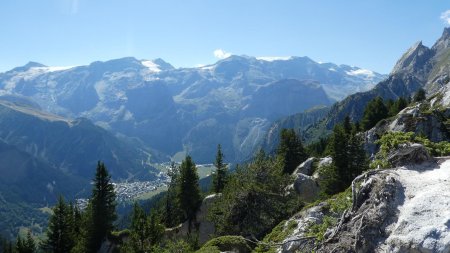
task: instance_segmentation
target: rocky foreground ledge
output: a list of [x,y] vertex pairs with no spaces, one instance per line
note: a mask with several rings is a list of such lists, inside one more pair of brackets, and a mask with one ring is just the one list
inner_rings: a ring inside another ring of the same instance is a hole
[[[399,150],[398,155],[391,157],[396,159],[397,167],[392,169],[370,171],[357,177],[352,183],[352,207],[344,212],[337,225],[329,229],[321,242],[312,243],[299,238],[307,238],[306,231],[308,226],[322,222],[323,212],[327,207],[322,203],[306,210],[290,219],[296,221],[299,227],[286,239],[284,244],[278,248],[278,252],[400,252],[426,253],[431,252],[450,252],[450,157],[431,158],[422,145],[416,145],[405,147],[411,151]],[[413,157],[409,156],[414,153]]]

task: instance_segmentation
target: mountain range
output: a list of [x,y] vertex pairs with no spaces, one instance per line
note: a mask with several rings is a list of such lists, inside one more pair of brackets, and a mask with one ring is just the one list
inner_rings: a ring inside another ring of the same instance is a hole
[[262,142],[267,131],[274,120],[320,105],[327,106],[351,93],[368,90],[375,84],[384,79],[384,75],[360,68],[329,63],[318,63],[306,57],[292,57],[284,59],[272,59],[243,56],[231,56],[214,64],[195,68],[175,68],[161,59],[150,61],[125,58],[103,62],[94,62],[87,66],[69,67],[50,67],[34,62],[0,74],[0,94],[27,97],[45,111],[68,118],[87,118],[96,124],[113,133],[137,139],[146,146],[171,156],[179,152],[188,152],[199,162],[211,162],[214,156],[214,147],[220,143],[229,161],[241,161],[248,158]]

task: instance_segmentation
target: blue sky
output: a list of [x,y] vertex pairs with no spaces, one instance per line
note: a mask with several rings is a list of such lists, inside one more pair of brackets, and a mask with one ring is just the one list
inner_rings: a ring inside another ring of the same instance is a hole
[[105,60],[129,56],[144,59],[162,58],[177,67],[186,67],[212,63],[218,60],[213,53],[220,48],[225,53],[259,56],[308,56],[317,61],[354,65],[384,73],[388,73],[402,53],[416,41],[422,40],[426,46],[431,46],[448,23],[440,16],[450,8],[448,1],[384,0],[372,1],[350,0],[337,1],[277,0],[216,0],[164,0],[158,1],[136,0],[6,0],[0,2],[0,71],[4,71],[31,61],[36,61],[51,66],[61,66],[84,65],[96,60]]

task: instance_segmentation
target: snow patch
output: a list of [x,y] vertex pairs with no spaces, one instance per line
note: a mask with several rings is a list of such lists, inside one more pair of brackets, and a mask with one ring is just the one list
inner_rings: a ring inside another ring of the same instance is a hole
[[283,61],[292,59],[292,56],[263,56],[261,57],[256,57],[257,60],[261,60],[270,62],[275,61]]
[[375,73],[373,71],[365,69],[354,69],[356,70],[346,71],[346,74],[353,76],[365,76],[369,78],[371,78],[375,77]]
[[34,67],[30,69],[35,69],[39,71],[46,72],[53,72],[67,70],[75,67],[77,66],[50,66],[46,67]]
[[199,69],[204,70],[215,70],[213,69],[217,66],[215,65],[206,65],[199,67]]
[[141,64],[149,69],[150,71],[155,72],[159,72],[161,71],[160,66],[153,62],[153,61],[144,60],[140,62],[142,63]]

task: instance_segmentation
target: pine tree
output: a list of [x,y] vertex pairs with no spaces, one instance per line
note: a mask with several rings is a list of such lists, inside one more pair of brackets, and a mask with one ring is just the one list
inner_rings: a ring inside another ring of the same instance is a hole
[[87,249],[90,252],[96,252],[100,247],[103,241],[110,233],[114,227],[113,223],[117,217],[115,210],[116,206],[116,196],[110,176],[104,164],[105,163],[98,161],[94,182],[94,186],[91,199],[90,200],[90,208],[88,209],[90,212],[90,216],[88,232]]
[[145,252],[146,246],[146,240],[148,236],[147,222],[147,218],[144,211],[139,204],[135,202],[133,209],[131,224],[130,231],[131,229],[131,234],[132,248],[133,246],[135,252]]
[[82,236],[82,227],[79,225],[82,224],[83,220],[82,214],[79,208],[75,205],[71,203],[69,206],[69,211],[71,215],[72,228],[72,232],[73,240],[75,241],[79,240],[80,236]]
[[180,176],[177,194],[177,199],[180,205],[181,210],[183,210],[185,217],[189,224],[188,229],[190,234],[192,223],[195,219],[196,212],[200,204],[201,200],[199,186],[199,180],[195,164],[190,156],[186,156],[186,158],[182,162],[180,169]]
[[361,122],[364,130],[368,130],[375,126],[379,121],[388,117],[388,110],[384,104],[384,103],[382,98],[378,96],[369,102],[365,108],[363,117]]
[[338,125],[334,127],[332,140],[331,141],[331,154],[336,171],[338,186],[339,186],[336,190],[337,193],[345,189],[345,186],[351,172],[349,170],[348,165],[350,157],[349,156],[349,135],[345,131],[342,125]]
[[151,246],[155,246],[159,244],[164,234],[164,227],[161,223],[160,220],[155,211],[152,210],[150,214],[147,219],[148,240]]
[[25,244],[23,240],[19,235],[16,240],[16,245],[15,250],[16,248],[17,253],[25,253],[27,252],[25,246]]
[[224,165],[223,158],[223,154],[221,150],[221,145],[219,144],[217,148],[217,150],[216,159],[214,164],[217,170],[216,171],[213,175],[213,192],[218,193],[222,192],[227,180],[227,167],[225,163]]
[[31,230],[28,230],[27,237],[26,236],[25,246],[29,253],[32,253],[36,251],[36,245],[34,240],[32,236]]
[[347,183],[349,185],[355,177],[359,175],[364,171],[368,169],[369,165],[369,164],[366,152],[364,148],[364,141],[361,135],[354,134],[350,136],[349,147],[350,160],[349,165],[349,170],[351,174],[349,176]]
[[353,127],[349,116],[348,115],[344,118],[343,127],[343,128],[346,134],[350,134],[352,131],[352,129]]
[[[327,167],[327,171],[328,175],[324,186],[324,193],[331,194],[343,191],[349,186],[354,178],[368,168],[368,162],[364,147],[364,142],[361,135],[357,133],[356,125],[348,124],[345,119],[343,124],[336,125],[333,131],[330,143],[330,151],[333,161],[332,166]],[[333,186],[333,189],[328,188]]]
[[179,206],[179,202],[177,200],[177,195],[180,174],[179,167],[172,162],[168,175],[170,177],[170,181],[167,192],[164,198],[164,209],[163,222],[166,227],[172,227],[178,225],[182,220],[182,213]]
[[133,209],[132,217],[132,221],[130,229],[131,233],[130,237],[130,241],[127,246],[133,249],[133,252],[138,253],[151,252],[160,242],[164,233],[164,226],[160,222],[160,220],[153,210],[150,215],[146,215],[142,208],[139,204],[135,203]]
[[394,102],[390,105],[386,105],[387,108],[389,112],[389,116],[393,116],[397,115],[400,111],[406,107],[407,107],[408,103],[407,100],[402,97],[399,98],[399,99]]
[[293,129],[282,129],[280,136],[280,141],[279,145],[277,149],[277,158],[284,164],[283,169],[283,173],[287,174],[291,174],[295,169],[298,165],[307,159],[307,155],[304,149],[301,141]]
[[26,239],[23,239],[19,236],[17,237],[16,246],[15,248],[17,253],[34,253],[36,250],[36,246],[33,238],[32,237],[30,229],[27,234],[27,235]]
[[64,201],[63,197],[60,196],[56,205],[53,209],[53,214],[50,216],[49,221],[47,232],[46,231],[47,238],[42,244],[41,246],[44,250],[56,253],[60,253],[69,252],[73,247],[75,243],[74,239],[73,228],[78,226],[74,226],[72,218],[72,214],[70,208]]
[[420,88],[415,94],[413,100],[415,102],[420,102],[426,99],[426,94],[424,89],[422,88]]

